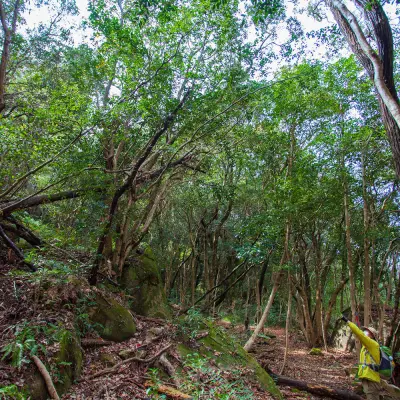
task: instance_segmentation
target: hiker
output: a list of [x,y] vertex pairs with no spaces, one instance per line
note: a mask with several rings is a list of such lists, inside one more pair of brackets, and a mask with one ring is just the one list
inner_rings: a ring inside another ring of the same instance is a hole
[[381,362],[381,351],[380,346],[377,340],[378,336],[377,331],[372,327],[364,327],[358,328],[357,325],[351,322],[344,316],[342,318],[348,325],[354,334],[360,341],[363,344],[360,352],[360,359],[358,371],[358,376],[362,383],[364,393],[366,394],[367,400],[379,400],[381,391],[385,391],[390,394],[393,398],[400,398],[400,388],[390,384],[383,379],[378,372],[378,368]]

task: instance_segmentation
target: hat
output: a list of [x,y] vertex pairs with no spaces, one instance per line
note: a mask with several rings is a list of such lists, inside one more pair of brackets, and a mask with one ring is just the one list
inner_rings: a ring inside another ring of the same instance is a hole
[[361,327],[362,330],[366,330],[370,332],[374,337],[375,339],[378,338],[378,334],[377,330],[373,327],[372,326],[368,327],[362,326],[364,327]]

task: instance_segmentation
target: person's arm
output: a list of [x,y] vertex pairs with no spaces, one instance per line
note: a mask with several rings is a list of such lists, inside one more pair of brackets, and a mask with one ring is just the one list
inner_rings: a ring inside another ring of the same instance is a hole
[[357,327],[357,325],[349,321],[347,323],[350,328],[354,334],[360,341],[365,347],[369,353],[370,353],[376,364],[380,364],[380,352],[379,343],[373,339],[366,336],[362,330]]

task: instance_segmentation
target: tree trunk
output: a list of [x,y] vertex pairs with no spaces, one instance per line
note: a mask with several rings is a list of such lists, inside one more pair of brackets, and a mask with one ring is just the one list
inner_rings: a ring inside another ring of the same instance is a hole
[[[274,283],[269,299],[265,308],[263,314],[254,331],[252,335],[246,343],[244,347],[245,351],[250,351],[254,344],[260,332],[263,328],[268,316],[270,310],[272,306],[276,293],[277,292],[283,275],[282,271],[280,271],[276,274]],[[280,262],[280,266],[283,266],[287,261],[289,259],[288,248],[290,232],[290,225],[288,221],[286,224],[286,228],[283,254]]]
[[[115,190],[108,212],[105,225],[103,231],[100,236],[98,242],[98,247],[96,253],[96,257],[91,269],[88,280],[91,285],[96,285],[97,281],[97,275],[102,262],[103,253],[107,238],[112,228],[116,214],[119,201],[124,194],[133,187],[136,188],[136,179],[140,169],[148,158],[152,153],[154,148],[160,139],[168,130],[174,122],[177,115],[189,97],[191,91],[188,91],[172,112],[164,118],[161,128],[155,133],[147,143],[142,152],[141,156],[137,159],[124,183]],[[161,173],[166,170],[164,168]]]
[[249,304],[250,300],[251,286],[250,278],[248,275],[247,284],[247,290],[245,308],[245,316],[244,321],[245,331],[247,332],[249,329],[250,322],[249,317]]
[[[398,122],[386,105],[388,98],[394,107],[398,106],[399,102],[393,76],[393,37],[389,21],[383,9],[382,5],[378,2],[371,3],[367,0],[357,0],[356,4],[362,6],[368,22],[372,25],[379,57],[372,48],[367,49],[365,45],[368,47],[365,38],[361,38],[362,34],[361,29],[354,24],[358,25],[353,15],[349,16],[350,21],[346,17],[347,12],[342,10],[344,4],[339,1],[326,0],[325,2],[330,8],[339,27],[346,39],[353,52],[359,60],[375,85],[378,93],[378,99],[380,106],[382,119],[385,126],[391,147],[397,176],[400,177],[400,130]],[[376,82],[380,85],[383,90],[384,98],[381,94],[382,90],[377,87]],[[364,46],[360,43],[364,41]]]
[[369,208],[367,196],[366,168],[365,163],[365,155],[364,150],[361,155],[362,171],[363,199],[363,208],[364,230],[364,326],[369,326],[371,317],[371,276],[370,272],[369,251],[368,228],[369,230]]
[[245,351],[250,351],[254,344],[258,336],[258,335],[263,328],[274,300],[275,296],[280,284],[280,280],[282,279],[282,274],[278,273],[275,278],[275,281],[271,292],[269,298],[268,302],[265,308],[261,318],[256,327],[252,335],[249,339],[244,346]]
[[330,0],[329,3],[338,10],[347,21],[357,41],[359,46],[372,65],[373,71],[373,79],[375,87],[385,105],[396,122],[397,126],[400,127],[400,106],[396,98],[392,94],[387,86],[386,86],[382,61],[371,46],[365,36],[356,18],[340,0]]
[[10,46],[11,46],[13,37],[16,33],[17,23],[19,15],[21,3],[20,0],[16,0],[12,10],[13,14],[12,20],[11,27],[7,26],[6,15],[6,11],[2,1],[0,1],[0,18],[3,31],[4,38],[1,58],[0,67],[0,113],[2,113],[6,106],[5,98],[7,79],[7,67],[9,62],[10,56]]
[[289,273],[288,276],[288,298],[287,315],[286,319],[285,336],[285,350],[283,363],[280,372],[281,375],[283,373],[286,365],[288,352],[289,348],[289,333],[291,314],[292,293],[291,292],[291,278]]
[[[397,286],[395,296],[395,301],[393,311],[393,316],[392,318],[390,331],[385,343],[386,346],[390,347],[392,343],[395,329],[396,329],[396,324],[398,315],[400,298],[400,270],[398,279],[399,278],[397,282]],[[394,259],[394,263],[393,268],[397,270],[395,261],[397,258],[397,252],[395,256],[393,259]]]
[[[336,302],[338,294],[343,292],[343,289],[347,283],[349,279],[350,278],[345,278],[347,279],[342,280],[332,295],[328,305],[327,311],[325,315],[324,325],[324,329],[325,337],[327,337],[328,330],[334,306],[336,305]],[[343,308],[341,308],[341,311],[343,311]]]
[[312,347],[314,347],[316,340],[315,331],[314,333],[312,318],[311,319],[310,303],[309,299],[305,290],[302,286],[296,285],[296,288],[300,296],[299,301],[300,309],[302,310],[303,318],[302,324],[303,326],[303,332],[305,336],[307,343]]
[[315,254],[316,258],[315,273],[315,284],[316,288],[315,303],[314,316],[313,320],[313,324],[315,332],[314,336],[316,339],[315,343],[311,344],[314,346],[323,343],[323,335],[322,312],[322,284],[321,280],[322,268],[322,261],[320,245],[320,234],[317,232],[313,232],[312,236],[312,240]]
[[355,319],[357,312],[356,289],[356,283],[355,270],[353,262],[351,242],[351,222],[349,209],[349,205],[348,186],[347,179],[345,176],[343,185],[344,187],[344,203],[345,223],[346,241],[347,259],[347,263],[349,272],[350,288],[350,299],[352,315],[352,320],[356,320]]

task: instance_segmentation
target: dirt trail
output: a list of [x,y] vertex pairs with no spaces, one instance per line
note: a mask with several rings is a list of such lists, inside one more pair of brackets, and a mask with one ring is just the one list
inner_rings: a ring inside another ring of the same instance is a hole
[[[309,349],[300,335],[295,334],[291,334],[289,341],[289,350],[286,369],[283,374],[292,378],[309,382],[333,387],[337,389],[354,390],[352,383],[353,379],[346,375],[346,370],[357,363],[357,359],[355,354],[351,354],[337,349],[329,348],[327,354],[324,350],[322,355],[318,356],[309,354]],[[282,328],[270,327],[266,330],[266,335],[270,332],[277,337],[269,340],[259,339],[254,350],[254,355],[262,366],[267,366],[276,373],[279,373],[282,365],[285,346],[285,330]],[[303,392],[293,391],[291,388],[285,387],[280,388],[286,399],[322,399]]]

